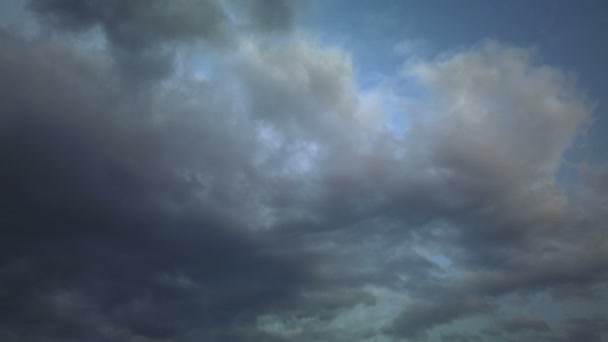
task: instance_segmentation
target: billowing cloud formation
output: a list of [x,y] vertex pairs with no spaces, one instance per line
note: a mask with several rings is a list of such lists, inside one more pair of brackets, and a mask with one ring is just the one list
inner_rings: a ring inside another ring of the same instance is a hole
[[[564,308],[605,302],[602,292],[608,279],[608,241],[603,229],[606,192],[604,168],[587,164],[580,167],[580,192],[567,192],[559,178],[565,152],[590,118],[591,106],[566,73],[540,63],[534,51],[491,42],[436,59],[408,61],[395,80],[417,89],[416,96],[382,86],[361,91],[357,84],[357,70],[348,51],[319,44],[312,36],[287,30],[293,23],[292,3],[280,1],[253,1],[247,8],[220,1],[94,1],[34,0],[29,3],[43,27],[55,33],[26,38],[18,32],[2,30],[0,57],[0,151],[5,160],[0,168],[2,230],[0,276],[0,338],[7,341],[322,341],[481,340],[565,340],[585,336],[599,340],[606,330],[601,319],[543,316],[543,312],[512,314],[515,299],[546,300],[545,308]],[[394,117],[383,103],[396,96],[405,133],[396,135]],[[94,47],[70,38],[93,32]],[[465,324],[479,319],[476,331]]]
[[202,43],[214,45],[231,46],[243,28],[261,32],[290,29],[292,22],[291,2],[282,0],[273,1],[263,0],[251,1],[246,11],[240,11],[241,16],[231,15],[228,5],[216,0],[142,1],[84,1],[62,0],[33,0],[29,2],[31,9],[42,15],[46,22],[64,30],[80,32],[94,28],[102,31],[107,39],[111,48],[111,52],[121,68],[132,76],[148,78],[166,76],[171,72],[171,64],[176,44],[183,43]]

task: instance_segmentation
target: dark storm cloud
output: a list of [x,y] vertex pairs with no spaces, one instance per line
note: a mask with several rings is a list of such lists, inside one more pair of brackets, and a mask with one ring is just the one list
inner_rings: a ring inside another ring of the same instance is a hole
[[220,5],[215,1],[178,1],[174,2],[152,1],[83,1],[61,0],[34,0],[29,2],[33,9],[62,28],[73,30],[85,30],[100,25],[112,43],[130,49],[136,49],[167,41],[198,38],[207,39],[220,35],[228,19]]
[[537,318],[529,316],[517,316],[501,321],[499,325],[506,333],[510,334],[514,334],[522,332],[529,332],[533,331],[540,332],[546,332],[552,330],[549,326],[544,320]]
[[[288,306],[298,295],[298,289],[316,277],[311,265],[266,241],[251,236],[242,227],[243,223],[207,205],[194,211],[192,187],[174,171],[191,151],[180,143],[204,132],[199,129],[186,130],[183,122],[173,124],[181,128],[178,143],[168,124],[162,131],[151,123],[150,99],[132,92],[110,73],[105,61],[77,51],[60,41],[25,41],[3,33],[0,60],[2,120],[0,124],[0,148],[4,161],[0,172],[3,238],[1,243],[0,294],[3,305],[0,330],[7,330],[8,340],[128,340],[132,338],[198,340],[238,325],[243,329],[253,321],[253,314],[271,306]],[[232,163],[228,157],[226,162],[216,161],[213,166],[221,168]],[[234,335],[250,341],[248,333],[236,330]]]
[[197,39],[213,41],[226,39],[228,34],[235,34],[234,30],[240,18],[230,18],[230,11],[245,6],[245,10],[236,12],[246,17],[242,19],[255,24],[254,28],[262,28],[266,30],[288,30],[293,24],[293,3],[288,0],[254,0],[238,6],[234,4],[234,9],[218,0],[181,0],[169,2],[156,0],[150,1],[137,0],[128,2],[111,0],[106,1],[40,0],[29,0],[30,7],[52,23],[62,28],[73,30],[85,30],[99,25],[113,43],[128,49],[136,49],[168,41],[174,41],[186,39]]
[[493,305],[484,299],[455,293],[450,296],[439,298],[417,300],[394,321],[389,333],[402,337],[409,338],[417,338],[422,336],[432,328],[463,318],[490,312],[494,309]]
[[596,316],[573,318],[566,321],[567,336],[566,341],[570,342],[579,341],[586,341],[599,342],[603,341],[602,337],[608,332],[608,321],[606,318],[595,315]]
[[[608,281],[604,230],[605,170],[596,167],[583,170],[582,207],[573,206],[556,179],[564,152],[589,116],[589,106],[564,73],[538,63],[530,51],[490,42],[440,59],[407,64],[402,77],[426,89],[410,111],[408,134],[398,138],[384,129],[383,90],[360,91],[350,55],[340,49],[322,47],[311,39],[295,34],[277,42],[271,32],[286,32],[294,23],[293,2],[253,1],[242,7],[237,1],[94,1],[34,0],[30,2],[43,28],[55,33],[31,38],[2,31],[0,57],[0,151],[5,160],[0,168],[0,220],[5,238],[0,243],[0,302],[7,303],[0,316],[0,337],[10,341],[106,340],[129,341],[257,341],[364,340],[380,334],[397,340],[422,338],[462,319],[496,313],[504,296],[549,293],[552,299],[577,298]],[[504,334],[545,333],[542,323],[519,318],[497,324]],[[97,28],[106,40],[93,48],[72,39],[74,32],[93,32]],[[184,42],[209,65],[186,65]],[[201,79],[173,72],[172,62],[196,75],[197,68],[210,69]],[[475,340],[476,336],[439,332],[445,341]],[[357,317],[373,317],[363,325]],[[591,297],[602,300],[598,290]]]
[[98,27],[112,46],[112,55],[122,70],[138,78],[151,79],[166,77],[171,72],[176,44],[188,42],[193,43],[204,43],[214,47],[235,45],[239,28],[239,20],[246,21],[248,30],[265,31],[288,30],[291,26],[293,14],[290,1],[280,0],[257,0],[249,2],[250,9],[238,12],[245,18],[234,18],[222,2],[215,0],[182,0],[166,2],[161,0],[145,1],[141,0],[129,1],[114,1],[30,0],[30,8],[40,15],[44,22],[69,31],[85,32]]
[[482,341],[482,339],[478,336],[470,334],[456,333],[449,333],[451,334],[446,334],[441,336],[441,341],[444,342],[471,342]]

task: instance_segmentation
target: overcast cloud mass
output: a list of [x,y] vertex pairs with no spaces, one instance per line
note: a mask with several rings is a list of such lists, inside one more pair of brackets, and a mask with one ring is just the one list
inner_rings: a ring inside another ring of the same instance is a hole
[[436,4],[432,10],[415,3],[382,1],[377,5],[345,1],[233,0],[0,0],[0,257],[0,340],[9,342],[108,341],[131,342],[250,341],[435,341],[439,342],[508,341],[608,342],[608,166],[601,136],[607,130],[606,65],[591,63],[608,55],[590,32],[608,32],[604,2],[587,0],[574,12],[557,0],[529,8],[516,1],[498,11],[521,23],[485,25],[474,31],[466,24],[492,7],[474,0]]

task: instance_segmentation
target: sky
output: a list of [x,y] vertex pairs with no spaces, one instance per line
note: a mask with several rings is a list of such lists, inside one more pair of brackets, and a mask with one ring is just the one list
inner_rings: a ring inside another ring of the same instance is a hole
[[257,341],[467,342],[482,341],[608,342],[608,94],[608,3],[600,0],[481,1],[213,0],[0,0],[0,321],[0,340],[9,342],[104,341],[132,342]]

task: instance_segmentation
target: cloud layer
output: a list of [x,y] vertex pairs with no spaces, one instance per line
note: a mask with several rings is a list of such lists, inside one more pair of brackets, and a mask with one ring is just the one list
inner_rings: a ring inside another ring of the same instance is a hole
[[[599,341],[607,331],[605,321],[590,314],[607,299],[602,295],[608,279],[608,242],[604,228],[608,172],[600,165],[578,165],[578,190],[568,190],[560,177],[568,148],[589,122],[593,108],[567,73],[542,63],[538,52],[491,41],[433,59],[408,60],[389,83],[363,90],[357,84],[357,69],[348,51],[319,43],[314,37],[295,29],[295,4],[288,1],[253,1],[245,8],[228,1],[93,1],[33,0],[28,3],[42,31],[31,38],[7,28],[0,32],[0,155],[5,156],[0,171],[0,221],[4,237],[0,243],[0,338],[6,341],[386,341],[412,340],[471,341],[483,340]],[[546,310],[571,310],[587,308],[577,316],[547,314]],[[539,300],[545,300],[542,310],[516,302]],[[398,109],[387,110],[386,102],[396,100]],[[406,126],[403,133],[394,133],[397,124]],[[415,94],[396,86],[405,83]]]

